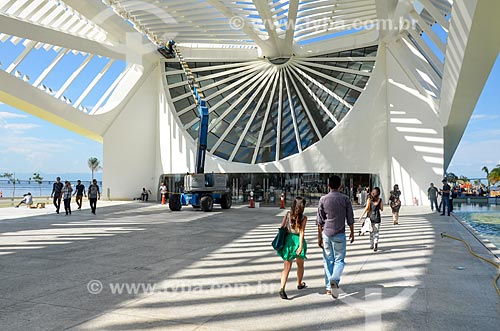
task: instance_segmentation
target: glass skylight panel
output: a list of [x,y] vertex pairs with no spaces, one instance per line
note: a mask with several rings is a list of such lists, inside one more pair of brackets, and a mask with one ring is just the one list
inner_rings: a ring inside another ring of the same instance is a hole
[[[312,146],[332,130],[348,113],[365,87],[375,64],[373,57],[376,56],[377,46],[371,46],[358,49],[319,55],[315,57],[295,57],[278,65],[264,59],[242,62],[232,62],[188,61],[204,93],[209,107],[210,117],[208,149],[214,155],[233,162],[250,163],[272,162],[292,156]],[[165,71],[166,79],[175,110],[183,126],[192,137],[196,140],[199,121],[193,99],[185,85],[175,84],[185,78],[173,78],[181,75],[177,60],[166,60]],[[261,99],[265,86],[269,90]],[[342,67],[349,72],[339,71]],[[352,56],[356,56],[356,61],[352,61]],[[339,61],[345,57],[347,61]],[[275,71],[267,71],[273,67]]]

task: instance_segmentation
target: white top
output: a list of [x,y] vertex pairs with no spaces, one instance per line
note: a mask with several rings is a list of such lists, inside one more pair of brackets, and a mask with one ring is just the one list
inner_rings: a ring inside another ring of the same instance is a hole
[[160,186],[160,191],[162,194],[166,194],[167,192],[167,187],[165,185],[161,185],[163,186]]
[[24,203],[28,205],[29,205],[33,204],[33,200],[32,195],[26,195],[23,199]]

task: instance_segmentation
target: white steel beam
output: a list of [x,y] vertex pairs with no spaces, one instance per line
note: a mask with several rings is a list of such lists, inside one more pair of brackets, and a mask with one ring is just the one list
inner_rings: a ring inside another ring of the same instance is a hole
[[354,85],[348,83],[341,80],[324,74],[313,69],[303,65],[299,63],[296,63],[296,67],[301,68],[314,74],[315,75],[325,78],[325,79],[333,81],[351,89],[358,90],[356,91],[363,92],[364,89]]
[[[243,116],[250,105],[256,97],[260,91],[266,84],[272,71],[272,68],[268,68],[265,72],[263,71],[259,78],[243,93],[241,95],[236,102],[232,103],[230,107],[216,120],[218,124],[225,116],[226,116],[240,103],[242,102],[249,93],[253,94],[247,101],[238,114],[231,122],[225,131],[217,141],[212,148],[210,152],[214,152],[220,145],[237,123],[239,119]],[[255,91],[255,89],[259,84],[259,86]]]
[[62,86],[57,92],[55,95],[55,98],[58,99],[60,98],[73,82],[79,75],[93,58],[95,56],[93,55],[89,55],[82,63],[70,76]]
[[444,44],[442,40],[437,36],[431,28],[416,12],[417,11],[411,11],[410,15],[418,24],[434,44],[441,52],[444,56],[446,53],[446,44]]
[[420,2],[430,14],[439,24],[448,34],[449,28],[449,22],[441,12],[428,0],[419,0]]
[[[254,121],[257,114],[271,86],[276,80],[276,68],[272,68],[273,73],[270,75],[270,79],[264,84],[259,87],[259,91],[265,85],[265,89],[263,92],[246,125],[243,132],[240,136],[238,141],[229,159],[230,163],[234,158],[249,130]],[[264,132],[259,132],[259,136],[260,138]],[[254,150],[258,150],[259,146],[257,144]]]
[[279,80],[279,73],[273,76],[275,77],[274,81],[267,107],[261,128],[252,160],[252,164],[255,164],[259,152],[263,137],[265,129],[266,126],[269,119],[269,114],[272,107],[277,84]]
[[68,49],[65,49],[60,51],[53,61],[40,75],[35,81],[33,84],[34,87],[38,87],[42,82],[48,75],[59,62],[69,51]]
[[77,100],[73,106],[76,108],[81,105],[83,101],[97,84],[111,67],[115,60],[111,59],[110,59],[106,65],[104,67],[95,77],[92,81],[87,87]]
[[22,52],[9,66],[5,71],[8,73],[12,73],[19,65],[31,51],[33,49],[37,42],[35,41],[30,40],[26,45],[25,49]]
[[294,40],[295,24],[296,26],[297,20],[297,15],[299,3],[299,0],[290,0],[289,5],[287,22],[285,40],[285,49],[289,50],[291,52],[293,48]]
[[287,93],[288,102],[289,108],[291,114],[295,135],[296,141],[299,152],[299,153],[302,152],[301,140],[300,133],[298,129],[298,126],[292,97],[286,73],[286,69],[283,69],[283,74],[285,82],[285,85]]
[[279,71],[279,91],[278,110],[277,127],[276,148],[276,152],[275,161],[279,161],[280,157],[281,133],[282,117],[282,110],[283,104],[282,100],[283,96],[282,89],[283,91],[283,72],[281,68]]
[[111,94],[116,87],[121,81],[123,78],[132,67],[133,66],[129,66],[128,68],[121,73],[109,87],[96,104],[89,113],[89,115],[92,115],[96,113],[104,103]]
[[311,123],[316,134],[319,139],[322,139],[322,136],[318,128],[304,99],[297,86],[295,82],[295,80],[292,76],[291,72],[287,68],[287,73],[290,78],[290,80],[295,90],[297,95],[298,95],[302,105]]

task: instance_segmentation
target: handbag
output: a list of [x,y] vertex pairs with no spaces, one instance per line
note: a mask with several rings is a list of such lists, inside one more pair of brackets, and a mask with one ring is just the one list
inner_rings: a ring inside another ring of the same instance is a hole
[[273,248],[277,251],[280,251],[284,246],[287,233],[287,231],[286,227],[280,227],[276,236],[272,242],[272,244]]
[[369,217],[366,217],[364,221],[361,229],[360,232],[362,234],[369,232],[372,232],[372,228],[371,221]]

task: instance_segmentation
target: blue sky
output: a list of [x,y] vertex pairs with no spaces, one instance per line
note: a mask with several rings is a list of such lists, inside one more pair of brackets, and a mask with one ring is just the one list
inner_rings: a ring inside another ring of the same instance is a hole
[[[45,121],[4,104],[0,103],[0,173],[8,172],[20,174],[19,178],[27,178],[34,172],[40,172],[46,174],[89,173],[87,163],[88,157],[97,157],[102,163],[102,145]],[[42,47],[33,49],[16,69],[22,76],[28,75],[30,84],[34,82],[44,69],[51,64],[58,54],[54,49],[46,50]],[[41,83],[55,91],[59,90],[64,83],[70,76],[86,59],[86,55],[79,53],[70,52],[65,56]],[[74,103],[93,79],[106,65],[110,59],[94,56],[78,77],[63,94]],[[110,68],[87,97],[83,100],[82,105],[91,110],[112,83],[124,69],[125,65],[124,61],[115,61]],[[7,41],[0,44],[0,63],[4,70],[24,51],[23,40],[17,44]]]
[[499,56],[486,84],[459,146],[449,167],[449,171],[458,175],[463,174],[469,177],[485,177],[485,173],[480,170],[485,165],[490,169],[500,163],[500,76],[500,56]]
[[0,130],[1,134],[0,145],[0,173],[7,172],[26,173],[30,174],[37,171],[50,174],[63,173],[88,173],[87,159],[93,155],[102,161],[102,145],[86,138],[18,110],[5,104],[0,104]]

